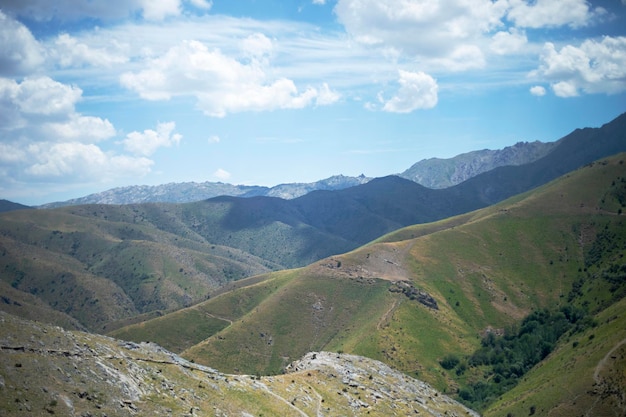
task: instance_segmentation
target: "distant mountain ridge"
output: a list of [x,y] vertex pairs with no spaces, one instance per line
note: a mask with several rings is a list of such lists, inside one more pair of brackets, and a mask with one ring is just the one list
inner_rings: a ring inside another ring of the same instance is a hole
[[[43,204],[40,208],[52,208],[72,205],[89,204],[132,204],[154,202],[184,203],[204,200],[220,196],[251,197],[261,196],[294,199],[316,190],[340,190],[367,183],[373,179],[362,174],[356,177],[339,174],[311,183],[285,183],[271,187],[252,185],[236,185],[219,182],[193,182],[171,183],[152,186],[142,185],[119,187],[70,200]],[[475,176],[498,167],[523,165],[542,158],[551,152],[560,142],[519,142],[514,145],[497,150],[484,149],[461,154],[449,159],[433,158],[421,160],[397,175],[430,189],[443,189],[459,184]]]
[[532,142],[519,142],[514,145],[498,150],[485,149],[461,154],[449,159],[432,158],[422,160],[403,172],[399,176],[413,181],[428,188],[438,189],[447,188],[461,183],[477,175],[502,166],[517,166],[527,164],[542,158],[550,153],[558,145],[559,141],[546,143],[538,141]]
[[204,182],[198,183],[194,182],[172,183],[153,186],[143,185],[120,187],[70,200],[45,204],[40,208],[53,208],[73,205],[90,204],[131,204],[157,202],[182,203],[198,201],[220,196],[255,197],[259,196],[274,197],[285,199],[294,199],[315,190],[339,190],[363,184],[373,179],[362,175],[355,177],[340,175],[336,175],[311,183],[296,183],[280,184],[273,187],[250,185],[235,185],[219,182]]

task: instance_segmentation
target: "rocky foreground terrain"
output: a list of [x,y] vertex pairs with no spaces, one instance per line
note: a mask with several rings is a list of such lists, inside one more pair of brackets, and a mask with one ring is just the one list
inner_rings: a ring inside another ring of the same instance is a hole
[[379,362],[357,356],[325,352],[310,353],[288,366],[284,374],[275,376],[227,375],[188,361],[152,343],[138,344],[82,332],[75,332],[22,319],[0,312],[0,416],[124,416],[133,415],[166,416],[320,416],[355,415],[390,416],[394,415],[473,416],[479,415],[423,383],[398,372]]

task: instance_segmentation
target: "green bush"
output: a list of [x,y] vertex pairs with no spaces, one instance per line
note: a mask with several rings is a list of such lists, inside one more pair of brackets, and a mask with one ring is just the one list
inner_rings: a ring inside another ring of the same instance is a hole
[[447,370],[451,370],[453,369],[459,364],[460,360],[456,355],[450,354],[446,356],[440,361],[440,364],[443,368]]

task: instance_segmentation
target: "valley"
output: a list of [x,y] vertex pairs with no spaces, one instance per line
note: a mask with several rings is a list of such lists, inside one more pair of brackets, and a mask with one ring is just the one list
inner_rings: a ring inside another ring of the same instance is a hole
[[[356,415],[367,410],[376,416],[410,412],[471,414],[470,407],[484,415],[623,415],[626,378],[618,370],[626,367],[626,265],[623,260],[626,253],[626,182],[625,115],[600,128],[576,130],[542,158],[520,166],[502,166],[445,189],[429,189],[397,176],[377,178],[359,186],[332,191],[315,191],[291,200],[269,197],[218,197],[186,204],[160,203],[113,205],[90,204],[37,210],[20,208],[0,214],[0,308],[2,312],[0,410],[10,415],[35,411],[36,415],[94,412],[160,414],[210,412],[214,415],[241,413],[273,415]],[[552,341],[539,318],[546,316],[562,327]],[[487,346],[501,347],[477,360],[477,354]],[[518,351],[531,351],[537,362],[519,358]],[[38,374],[44,375],[35,393],[28,390]],[[92,388],[76,392],[76,380]]]

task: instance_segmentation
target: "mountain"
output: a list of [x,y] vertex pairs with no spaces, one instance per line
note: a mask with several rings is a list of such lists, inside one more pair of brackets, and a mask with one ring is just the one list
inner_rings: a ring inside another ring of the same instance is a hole
[[114,188],[103,192],[93,194],[83,197],[60,202],[44,204],[39,208],[54,208],[72,205],[93,204],[132,204],[152,202],[162,202],[181,203],[198,201],[220,196],[234,196],[249,197],[260,196],[277,197],[285,199],[291,199],[296,198],[314,190],[338,190],[365,183],[371,179],[362,175],[357,177],[353,177],[338,175],[311,183],[301,183],[281,184],[273,187],[234,185],[218,182],[206,182],[198,183],[194,182],[174,183],[152,186],[143,185]]
[[28,321],[0,312],[2,331],[0,335],[0,416],[26,415],[31,416],[61,415],[66,416],[121,416],[134,415],[155,416],[234,415],[241,416],[264,415],[276,416],[355,415],[366,413],[373,416],[404,415],[478,415],[430,386],[391,369],[382,363],[365,358],[326,352],[312,353],[292,364],[285,375],[269,377],[224,374],[181,358],[152,343],[135,344],[88,333],[67,331],[60,328]]
[[[486,208],[435,222],[402,228],[349,253],[329,257],[303,268],[282,271],[238,282],[239,286],[197,305],[136,325],[115,330],[114,336],[134,340],[153,340],[190,360],[228,372],[251,374],[280,374],[294,360],[311,351],[343,352],[369,357],[433,385],[438,390],[481,407],[483,415],[619,415],[623,412],[626,377],[618,371],[626,366],[626,278],[623,257],[626,253],[626,219],[622,213],[626,203],[626,153],[590,164],[541,187]],[[481,349],[517,340],[517,347],[488,353]],[[215,322],[212,330],[204,332],[196,326],[202,316]],[[503,365],[507,356],[528,358],[517,364]],[[558,322],[558,329],[541,326]]]
[[475,176],[501,166],[517,166],[527,164],[544,157],[548,154],[558,145],[558,141],[547,143],[537,141],[533,142],[519,142],[512,146],[506,147],[500,150],[493,150],[485,149],[462,154],[447,159],[435,158],[425,159],[416,163],[408,169],[398,175],[429,188],[438,189],[454,186]]
[[[329,178],[310,183],[292,183],[280,184],[273,187],[236,185],[217,182],[192,182],[174,183],[152,186],[143,185],[120,187],[74,199],[44,204],[39,208],[50,208],[86,204],[133,204],[149,202],[166,202],[181,203],[198,201],[220,196],[231,196],[248,197],[263,196],[293,199],[317,190],[339,190],[364,184],[372,179],[363,175],[356,177],[336,175]],[[479,174],[501,166],[512,165],[522,165],[546,156],[559,142],[544,143],[536,141],[534,142],[521,142],[500,150],[483,150],[470,152],[447,159],[434,158],[422,160],[398,175],[428,188],[439,189],[456,185]]]
[[0,199],[0,212],[3,212],[17,210],[29,209],[33,208],[31,207],[17,203],[2,199],[1,201]]
[[[598,129],[580,129],[563,138],[552,152],[543,158],[527,165],[501,167],[479,175],[456,186],[438,190],[430,189],[396,176],[374,179],[362,185],[334,191],[314,191],[292,200],[270,197],[221,197],[185,204],[148,203],[136,205],[87,205],[64,207],[51,210],[18,210],[0,214],[0,279],[17,290],[35,297],[51,308],[76,320],[85,328],[95,331],[111,330],[138,316],[177,309],[202,301],[228,282],[273,270],[304,266],[332,255],[351,251],[385,234],[410,225],[431,222],[482,208],[545,183],[609,152],[626,150],[626,114]],[[43,315],[43,320],[52,319],[57,315]]]
[[[618,136],[623,132],[625,115],[621,115],[601,128],[579,129],[555,142],[521,142],[500,150],[484,150],[465,153],[449,159],[434,158],[422,160],[398,175],[428,188],[441,189],[458,185],[481,174],[489,174],[493,169],[516,167],[512,175],[524,175],[527,167],[539,161],[547,162],[550,168],[544,178],[523,187],[517,187],[517,191],[542,184],[546,178],[553,179],[562,174],[583,164],[625,150],[623,136]],[[42,205],[41,209],[83,204],[128,204],[150,202],[193,202],[221,196],[256,197],[261,196],[294,199],[316,190],[340,190],[364,184],[372,179],[363,175],[356,177],[338,175],[311,183],[280,184],[274,187],[249,186],[207,182],[172,183],[154,186],[137,186],[121,187],[75,199]],[[593,140],[594,135],[606,136],[612,128],[614,136],[607,140]],[[497,198],[505,198],[511,195],[506,193]],[[556,161],[558,170],[551,166]],[[494,174],[490,173],[490,180],[494,180]],[[490,198],[491,203],[499,200]]]

